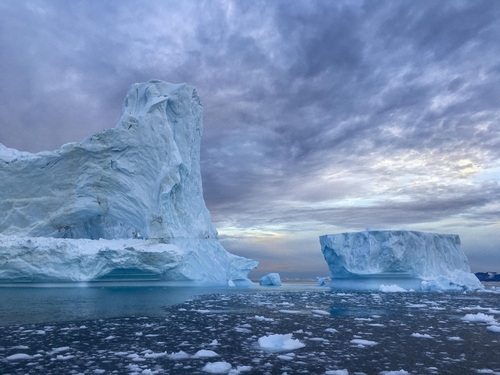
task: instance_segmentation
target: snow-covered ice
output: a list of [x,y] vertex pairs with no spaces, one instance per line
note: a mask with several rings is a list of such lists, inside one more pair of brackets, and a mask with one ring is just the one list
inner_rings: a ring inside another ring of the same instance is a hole
[[130,270],[129,277],[139,271],[167,281],[192,281],[203,284],[236,285],[249,282],[247,275],[257,262],[230,254],[221,246],[203,198],[200,168],[200,143],[202,131],[202,106],[195,89],[185,84],[176,85],[159,81],[131,85],[124,102],[117,126],[93,135],[78,143],[70,143],[53,152],[46,151],[35,154],[8,149],[0,143],[0,281],[86,281],[109,275],[115,270]]
[[418,285],[420,290],[473,290],[482,289],[482,285],[475,275],[471,273],[469,262],[460,247],[459,235],[428,233],[413,231],[381,231],[368,230],[361,232],[353,232],[320,236],[320,241],[322,252],[330,270],[332,280],[329,285],[333,287],[357,288],[376,289],[380,288],[381,283],[375,281],[389,279],[397,282],[399,287]]

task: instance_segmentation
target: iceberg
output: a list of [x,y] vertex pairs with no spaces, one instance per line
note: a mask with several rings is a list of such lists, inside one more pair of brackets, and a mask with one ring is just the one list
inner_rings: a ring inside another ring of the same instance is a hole
[[260,278],[259,283],[259,285],[264,286],[280,286],[282,285],[280,277],[281,276],[277,273],[270,273]]
[[475,290],[483,288],[479,280],[471,272],[468,260],[460,247],[461,242],[458,235],[448,234],[427,233],[415,231],[382,231],[366,230],[361,232],[353,232],[320,236],[320,241],[322,252],[330,270],[332,280],[329,285],[336,288],[371,289],[379,289],[382,284],[397,285],[405,289],[436,290]]
[[0,281],[91,281],[120,270],[148,273],[163,280],[176,281],[191,281],[202,284],[232,285],[250,282],[247,277],[249,271],[259,265],[255,261],[229,254],[220,243],[203,198],[200,164],[200,144],[202,132],[202,105],[195,89],[188,85],[154,80],[132,85],[126,96],[117,126],[93,135],[78,143],[69,143],[54,151],[45,151],[35,154],[9,149],[0,143],[0,232]]

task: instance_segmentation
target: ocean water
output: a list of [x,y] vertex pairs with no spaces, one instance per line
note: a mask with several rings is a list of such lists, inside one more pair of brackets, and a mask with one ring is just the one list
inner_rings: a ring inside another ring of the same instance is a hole
[[[345,292],[303,283],[286,285],[278,288],[186,288],[155,285],[133,285],[123,286],[108,284],[84,286],[39,285],[35,287],[0,287],[0,374],[203,374],[214,373],[249,374],[500,374],[500,288],[488,284],[486,292],[466,293],[422,293],[418,292],[390,293],[359,291]],[[259,345],[259,338],[275,335],[291,334],[297,348],[269,350]]]

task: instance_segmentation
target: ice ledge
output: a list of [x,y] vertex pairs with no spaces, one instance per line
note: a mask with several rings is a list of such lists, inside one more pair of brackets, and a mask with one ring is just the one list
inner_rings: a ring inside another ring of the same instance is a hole
[[427,233],[415,231],[377,231],[368,230],[360,232],[352,232],[320,236],[321,249],[330,270],[332,279],[331,286],[341,286],[346,289],[351,284],[358,289],[365,287],[369,289],[377,289],[390,278],[393,284],[404,284],[413,288],[416,284],[420,290],[470,290],[483,289],[480,281],[471,273],[469,263],[465,255],[460,248],[460,240],[458,235],[448,234]]
[[155,240],[138,240],[130,239],[108,240],[71,239],[9,236],[0,235],[0,281],[5,282],[77,282],[99,280],[118,270],[130,270],[141,276],[154,277],[159,280],[198,285],[242,285],[251,283],[247,278],[248,271],[258,266],[257,262],[228,253],[216,239],[177,239],[168,244]]

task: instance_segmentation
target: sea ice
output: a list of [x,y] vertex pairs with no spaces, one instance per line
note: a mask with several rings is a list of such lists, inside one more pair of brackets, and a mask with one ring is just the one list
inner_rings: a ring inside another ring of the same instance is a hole
[[282,285],[280,277],[281,276],[277,273],[270,273],[260,278],[259,283],[262,286],[280,286]]
[[176,85],[155,80],[132,85],[123,104],[121,116],[116,127],[93,135],[80,142],[63,145],[60,150],[42,152],[35,154],[9,149],[0,144],[0,281],[83,281],[94,280],[117,271],[129,270],[129,276],[146,273],[167,281],[194,282],[203,284],[236,285],[250,282],[247,277],[248,271],[257,266],[257,262],[230,254],[221,245],[203,198],[200,168],[200,143],[202,131],[202,106],[195,89],[185,84]]
[[296,339],[292,339],[292,334],[272,334],[274,335],[263,336],[258,339],[258,343],[261,348],[268,350],[284,351],[293,350],[301,348],[305,346],[303,343]]
[[379,231],[368,230],[361,232],[344,233],[320,236],[320,241],[322,252],[330,270],[332,280],[329,286],[336,287],[342,285],[346,287],[357,286],[353,289],[378,289],[381,283],[376,280],[386,280],[397,281],[399,286],[413,288],[413,284],[417,285],[423,290],[477,290],[483,288],[480,282],[475,275],[471,273],[469,263],[465,255],[460,248],[460,240],[458,235],[450,235],[412,231]]

